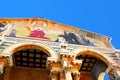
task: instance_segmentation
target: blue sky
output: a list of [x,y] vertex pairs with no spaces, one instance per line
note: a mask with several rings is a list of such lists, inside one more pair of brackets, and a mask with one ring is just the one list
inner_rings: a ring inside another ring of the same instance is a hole
[[120,23],[120,0],[1,0],[0,3],[0,17],[18,18],[38,17],[42,17],[53,21],[65,24],[86,30],[104,35],[108,36],[112,38],[112,43],[115,48],[120,49],[120,29],[119,31]]

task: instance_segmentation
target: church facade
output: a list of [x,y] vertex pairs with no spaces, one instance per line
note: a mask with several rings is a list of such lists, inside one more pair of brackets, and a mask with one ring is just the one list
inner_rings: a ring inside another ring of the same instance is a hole
[[94,33],[83,30],[66,25],[40,18],[1,18],[0,21],[0,80],[119,80],[120,78],[120,51],[116,50],[112,45],[110,42],[111,38],[109,37]]

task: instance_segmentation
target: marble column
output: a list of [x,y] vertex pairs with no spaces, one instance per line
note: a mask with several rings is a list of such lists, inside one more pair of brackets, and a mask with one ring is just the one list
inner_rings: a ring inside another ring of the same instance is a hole
[[66,80],[72,80],[71,69],[71,67],[73,66],[69,65],[68,66],[64,68],[65,76]]
[[66,72],[65,73],[66,80],[72,80],[71,71],[68,71]]

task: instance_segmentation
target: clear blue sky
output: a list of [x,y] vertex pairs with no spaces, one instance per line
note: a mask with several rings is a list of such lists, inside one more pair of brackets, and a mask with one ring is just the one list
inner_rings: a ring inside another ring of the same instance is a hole
[[0,3],[0,17],[18,18],[31,17],[42,17],[54,21],[65,24],[77,27],[78,28],[79,28],[93,32],[108,36],[112,38],[112,41],[111,41],[115,48],[120,49],[120,0],[1,0]]

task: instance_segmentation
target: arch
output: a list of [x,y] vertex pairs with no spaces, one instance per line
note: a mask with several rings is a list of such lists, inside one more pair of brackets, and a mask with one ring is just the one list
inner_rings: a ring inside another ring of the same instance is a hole
[[41,43],[35,42],[23,42],[21,43],[14,44],[10,46],[9,46],[1,53],[6,54],[7,54],[11,55],[20,50],[25,49],[29,49],[33,48],[36,49],[41,50],[46,53],[49,57],[56,58],[57,58],[57,55],[55,51],[49,46]]
[[115,62],[109,57],[105,54],[94,49],[88,48],[90,49],[86,48],[76,48],[78,49],[75,49],[69,53],[71,54],[75,54],[75,55],[74,59],[75,58],[78,56],[83,54],[86,55],[92,56],[103,61],[105,64],[109,66],[112,62],[113,63]]

